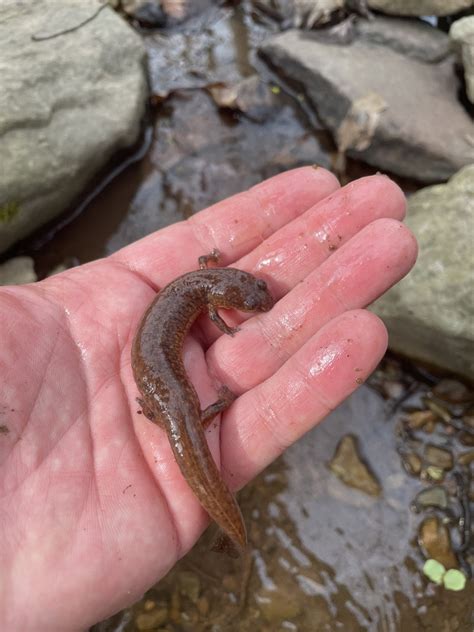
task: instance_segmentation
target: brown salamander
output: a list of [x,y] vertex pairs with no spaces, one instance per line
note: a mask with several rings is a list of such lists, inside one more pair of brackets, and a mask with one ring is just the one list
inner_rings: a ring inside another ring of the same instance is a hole
[[219,253],[215,251],[199,258],[200,269],[180,276],[160,291],[143,316],[132,345],[132,369],[142,399],[138,400],[145,416],[165,430],[176,460],[185,479],[209,515],[221,528],[224,533],[214,548],[236,555],[244,550],[247,541],[245,526],[238,504],[223,480],[210,452],[203,430],[216,415],[228,407],[235,397],[227,387],[221,387],[217,401],[202,411],[198,396],[186,373],[182,358],[182,349],[185,337],[195,319],[206,310],[212,321],[226,334],[232,335],[239,329],[229,327],[218,313],[217,308],[234,308],[241,311],[268,311],[273,306],[273,300],[264,281],[236,268],[207,268],[208,261],[218,262]]

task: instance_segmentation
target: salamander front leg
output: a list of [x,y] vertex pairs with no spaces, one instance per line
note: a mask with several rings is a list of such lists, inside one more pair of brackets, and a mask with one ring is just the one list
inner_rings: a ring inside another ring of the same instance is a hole
[[222,386],[219,390],[219,399],[201,412],[201,421],[205,429],[208,426],[217,414],[228,408],[230,405],[237,397],[228,387]]
[[241,329],[237,327],[231,328],[233,327],[228,326],[218,313],[216,308],[212,305],[208,305],[208,313],[210,318],[216,325],[220,330],[227,334],[232,336]]
[[208,266],[208,262],[211,261],[217,264],[221,255],[220,254],[219,250],[215,249],[209,254],[200,256],[198,259],[198,261],[200,269],[206,269]]

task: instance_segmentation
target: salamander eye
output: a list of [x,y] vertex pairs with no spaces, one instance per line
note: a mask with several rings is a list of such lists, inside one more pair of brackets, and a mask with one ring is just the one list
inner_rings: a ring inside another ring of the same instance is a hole
[[267,289],[267,285],[265,281],[261,279],[258,279],[257,282],[257,287],[262,290],[266,290]]

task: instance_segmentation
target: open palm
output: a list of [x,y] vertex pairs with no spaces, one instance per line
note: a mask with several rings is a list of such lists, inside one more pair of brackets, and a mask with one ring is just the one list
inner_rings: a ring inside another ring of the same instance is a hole
[[[207,432],[213,454],[231,488],[238,489],[335,407],[369,375],[386,349],[386,332],[380,320],[362,308],[404,276],[414,263],[417,249],[413,237],[399,222],[406,208],[400,189],[384,176],[367,177],[340,189],[334,177],[324,170],[309,167],[282,174],[192,217],[141,240],[107,258],[71,270],[34,285],[3,288],[0,292],[0,536],[0,630],[81,630],[134,601],[188,551],[207,524],[207,517],[178,471],[164,432],[140,414],[130,363],[130,346],[140,317],[158,289],[181,274],[197,267],[198,256],[219,248],[225,265],[237,266],[265,279],[278,302],[269,313],[246,317],[236,337],[224,336],[204,317],[198,321],[184,348],[185,364],[204,407],[216,399],[217,386],[224,383],[239,396],[223,416],[221,424],[212,424]],[[226,314],[228,323],[243,322],[243,314]]]

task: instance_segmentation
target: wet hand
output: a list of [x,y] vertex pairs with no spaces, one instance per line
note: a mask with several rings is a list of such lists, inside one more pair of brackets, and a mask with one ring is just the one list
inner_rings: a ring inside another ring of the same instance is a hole
[[215,400],[218,384],[226,384],[238,397],[218,423],[208,429],[209,444],[227,482],[234,489],[241,487],[348,396],[373,370],[385,351],[388,336],[380,320],[364,308],[408,272],[416,259],[415,239],[402,224],[406,203],[398,187],[385,176],[366,177],[341,188],[333,176],[323,169],[307,167],[280,175],[129,246],[107,258],[68,271],[37,284],[0,289],[0,321],[2,325],[0,417],[0,528],[0,630],[81,630],[133,602],[191,548],[207,524],[206,515],[183,480],[162,430],[140,415],[130,364],[130,346],[139,320],[158,289],[185,272],[197,268],[198,257],[217,248],[223,255],[222,264],[244,269],[266,280],[277,303],[270,312],[258,315],[226,314],[226,322],[241,329],[233,338],[224,335],[206,318],[199,320],[184,348],[185,365],[205,407]]

